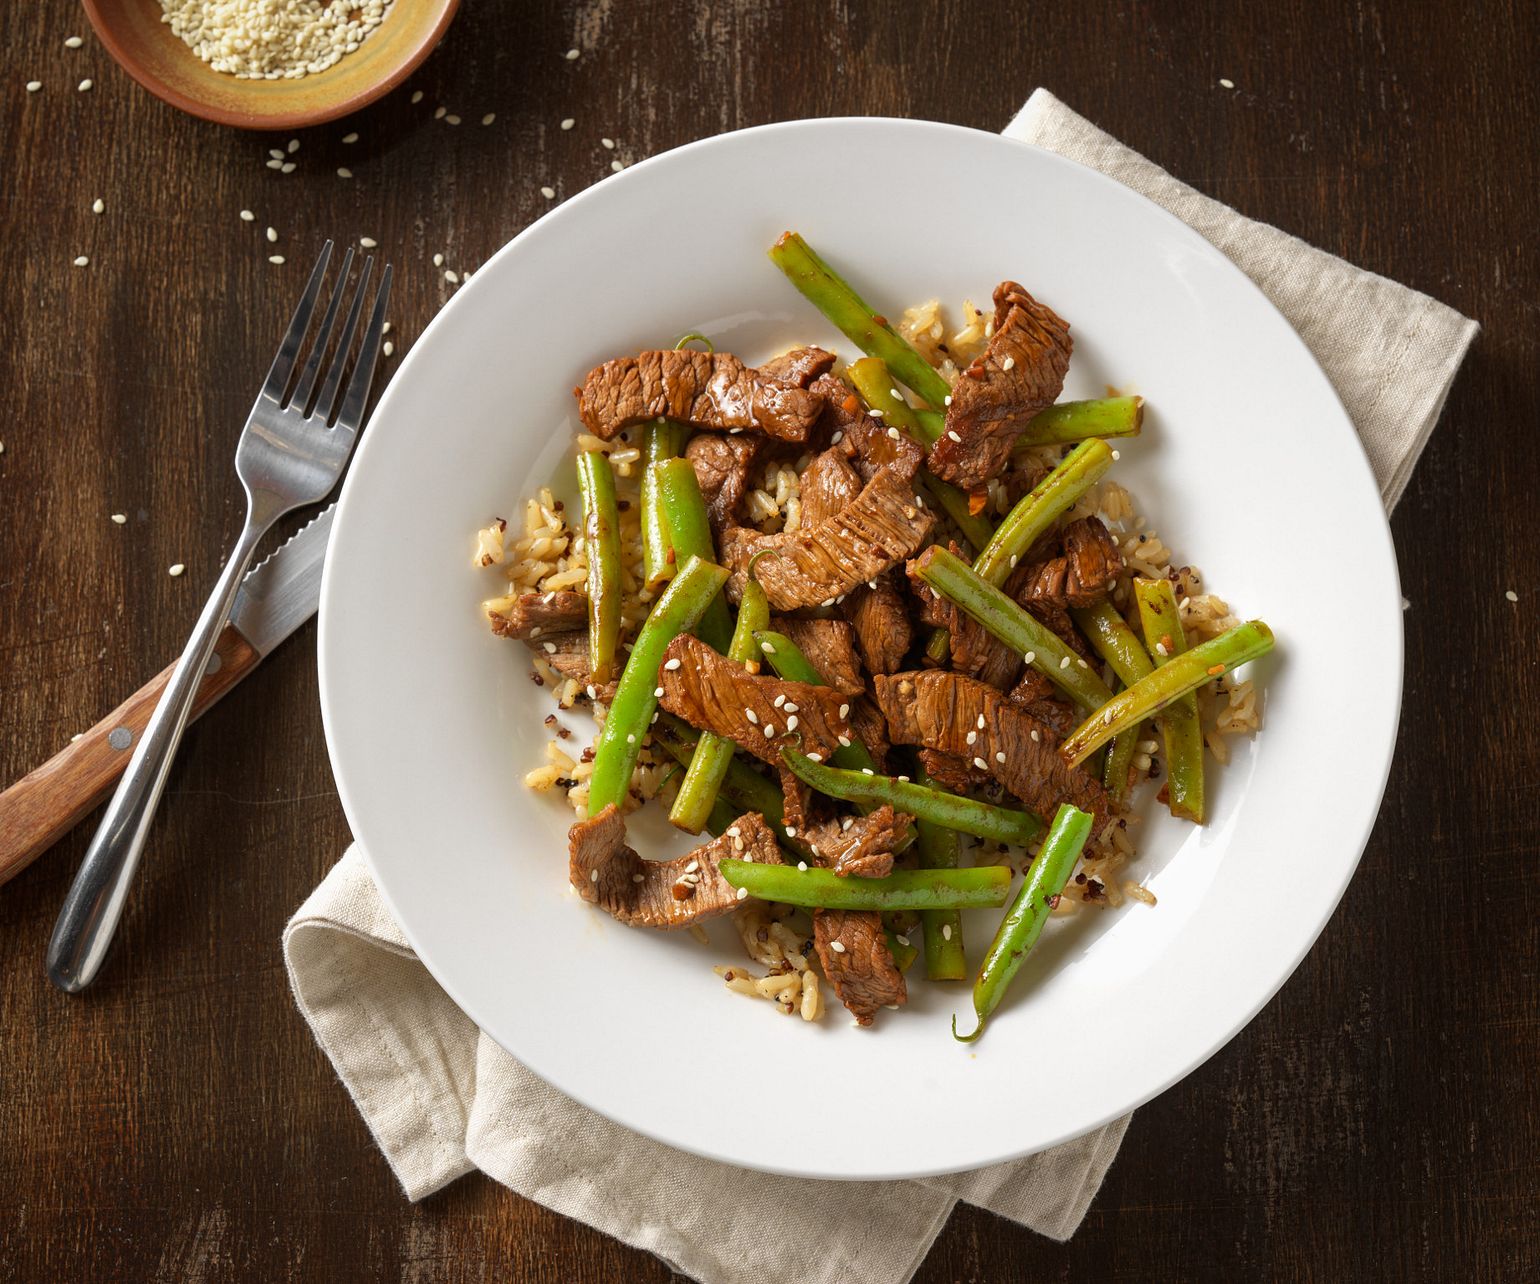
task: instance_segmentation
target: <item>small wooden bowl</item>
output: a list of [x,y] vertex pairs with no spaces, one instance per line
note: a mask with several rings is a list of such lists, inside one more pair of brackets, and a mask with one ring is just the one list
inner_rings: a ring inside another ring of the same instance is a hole
[[290,80],[243,79],[211,69],[163,21],[159,0],[82,0],[89,20],[108,52],[139,83],[161,99],[186,112],[211,121],[251,130],[290,130],[334,120],[366,106],[402,83],[439,42],[458,9],[459,0],[395,0],[381,23],[361,45],[325,71]]

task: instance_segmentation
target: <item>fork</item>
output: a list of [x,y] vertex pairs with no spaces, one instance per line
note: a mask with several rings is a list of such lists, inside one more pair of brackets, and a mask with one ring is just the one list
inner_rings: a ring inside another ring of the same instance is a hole
[[239,538],[98,827],[55,924],[47,955],[47,971],[55,986],[76,994],[92,982],[107,952],[200,683],[257,546],[281,515],[324,498],[339,478],[361,427],[382,337],[393,269],[386,264],[351,377],[338,409],[336,403],[373,270],[373,257],[366,259],[332,358],[317,393],[316,387],[349,277],[354,251],[348,249],[317,336],[291,392],[289,384],[322,289],[334,245],[326,241],[236,446],[236,471],[247,498],[247,516]]

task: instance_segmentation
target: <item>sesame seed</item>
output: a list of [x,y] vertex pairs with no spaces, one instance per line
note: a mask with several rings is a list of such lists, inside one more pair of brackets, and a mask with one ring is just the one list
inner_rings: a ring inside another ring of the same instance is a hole
[[1517,602],[1519,599],[1518,594],[1513,590],[1510,589],[1505,592],[1505,598],[1510,602]]
[[93,88],[93,82],[89,77],[79,82],[78,89],[79,92],[87,92]]
[[266,239],[271,243],[275,243],[278,239],[278,234],[275,228],[268,226],[265,233]]
[[1034,742],[1040,742],[1041,737],[1039,731],[1035,729],[1030,732],[1031,738]]
[[590,881],[596,883],[598,880],[599,872],[597,868],[590,871]]
[[184,564],[180,563],[172,564],[168,569],[168,573],[172,578],[179,577],[184,573],[186,568]]
[[793,715],[788,718],[786,726],[786,730],[788,734],[796,730],[799,721],[797,716]]
[[846,946],[839,940],[834,940],[831,944],[831,950],[836,953],[846,953]]
[[434,253],[432,261],[435,267],[442,267],[445,261],[443,253]]
[[298,151],[300,146],[300,141],[297,138],[289,140],[286,149],[290,155]]
[[899,430],[894,425],[887,428],[887,435],[891,438],[895,440],[899,439],[900,435]]
[[645,880],[645,876],[640,873],[632,874],[632,883],[641,883]]
[[784,694],[778,694],[772,702],[774,707],[781,708],[785,703],[786,698]]
[[271,264],[278,265],[285,264],[285,256],[276,254],[269,256],[268,260]]
[[284,162],[280,160],[270,159],[265,162],[266,168],[277,170],[281,169]]
[[655,698],[662,698],[664,694],[664,689],[661,687],[656,687],[653,694]]
[[838,715],[841,719],[847,718],[850,710],[850,706],[848,702],[840,704]]
[[785,832],[788,837],[794,838],[796,837],[797,831],[795,827],[791,825],[785,825]]
[[71,49],[77,49],[82,47],[83,41],[81,37],[77,36],[69,36],[64,40],[65,47]]
[[875,774],[874,770],[871,768],[867,768],[863,767],[861,770],[865,775],[871,776]]
[[1111,456],[1114,461],[1117,461],[1121,459],[1120,451],[1114,449],[1111,454]]
[[336,171],[338,177],[344,179],[351,179],[353,176],[352,171],[346,167],[339,167]]
[[1006,760],[1006,754],[1002,751],[996,751],[995,760],[998,764],[1004,764]]
[[1114,711],[1108,709],[1104,715],[1103,719],[1104,725],[1111,725],[1114,717]]
[[410,103],[415,105],[421,102],[424,96],[424,91],[419,89],[419,90],[413,92],[410,98]]
[[1227,78],[1221,78],[1219,81],[1220,86],[1226,89],[1233,89],[1235,86],[1233,81]]
[[1089,669],[1089,663],[1083,658],[1081,658],[1077,661],[1082,669]]
[[762,650],[768,654],[776,654],[776,649],[773,644],[767,643],[762,643]]
[[292,173],[296,168],[296,164],[292,162],[283,162],[278,167],[280,172],[284,174]]
[[1059,666],[1061,670],[1068,668],[1071,662],[1071,657],[1067,655],[1061,659]]
[[381,332],[383,336],[390,334],[393,327],[391,322],[387,320],[383,323]]
[[[360,246],[364,248],[375,248],[378,242],[373,238],[365,236],[360,238]],[[384,330],[388,331],[389,327],[388,322]]]
[[575,125],[575,118],[565,118],[560,123],[560,128],[564,131],[570,131]]
[[636,741],[636,737],[634,733],[629,733],[627,736],[627,744],[634,744]]
[[746,899],[748,895],[748,891],[746,887],[742,887],[737,890],[736,895],[736,900],[742,900]]
[[450,114],[445,117],[446,123],[452,126],[458,126],[461,122],[461,117],[454,114]]
[[952,936],[952,928],[950,924],[943,924],[942,929],[942,936],[944,940],[950,941]]
[[988,763],[982,758],[978,757],[974,757],[973,764],[981,770],[988,770]]
[[797,869],[804,872],[808,870],[808,865],[806,861],[799,861],[797,865]]
[[841,747],[848,747],[851,745],[851,741],[849,737],[840,734],[838,741]]
[[33,80],[26,83],[26,89],[28,93],[35,93],[41,90],[43,86],[41,81]]
[[282,149],[272,148],[274,149],[269,149],[269,156],[280,161],[284,159],[285,154]]
[[580,50],[577,48],[570,48],[564,56],[566,60],[571,61],[578,59],[580,55]]
[[455,284],[459,283],[459,275],[453,270],[445,270],[444,275],[444,279],[451,284]]
[[443,106],[439,106],[434,113],[434,119],[443,119],[447,114],[447,108]]
[[77,267],[86,267],[89,263],[89,256],[81,255],[73,259],[73,265]]
[[1024,661],[1028,666],[1034,663],[1036,659],[1036,655],[1035,651],[1028,651],[1024,657]]
[[965,744],[972,746],[977,740],[977,731],[970,730],[967,734]]
[[954,430],[948,430],[947,435],[949,439],[956,443],[960,443],[962,440],[961,436]]
[[774,723],[766,723],[764,726],[764,733],[767,738],[773,738],[776,734],[776,727]]
[[601,143],[604,148],[608,150],[614,150],[616,145],[614,140],[605,136],[604,138],[601,138]]
[[799,706],[791,702],[786,702],[783,707],[785,712],[789,714],[798,712]]
[[351,145],[356,143],[359,138],[359,133],[353,132],[344,136],[340,141],[345,145]]
[[831,438],[831,445],[837,445],[843,440],[843,431],[836,431]]
[[982,713],[978,715],[976,722],[976,727],[980,730],[984,729],[986,725],[986,721],[984,716]]
[[949,394],[944,397],[944,405],[949,407],[952,403],[953,397]]
[[481,119],[481,124],[484,126],[489,126],[496,120],[496,114],[492,112],[487,112]]
[[554,189],[548,186],[544,186],[540,188],[541,195],[547,199],[553,199],[556,194]]
[[542,644],[547,653],[554,654],[556,650],[555,643],[547,642]]
[[901,393],[895,388],[890,388],[890,394],[895,400],[902,401],[903,399]]
[[745,707],[744,712],[746,719],[752,724],[757,725],[759,720],[757,715],[752,709]]
[[611,162],[611,167],[612,172],[620,172],[625,168],[624,163],[617,159]]
[[127,521],[126,515],[121,513],[115,513],[111,515],[111,519],[115,524],[124,525]]
[[92,202],[92,212],[99,215],[105,212],[105,203],[103,199],[99,197]]
[[1002,361],[1002,369],[1005,371],[1009,371],[1014,367],[1015,363],[1014,357],[1008,356]]
[[679,659],[675,658],[666,661],[663,667],[665,670],[674,671],[680,668],[682,663]]
[[395,348],[394,342],[388,340],[383,343],[382,348],[383,355],[388,357],[393,355]]

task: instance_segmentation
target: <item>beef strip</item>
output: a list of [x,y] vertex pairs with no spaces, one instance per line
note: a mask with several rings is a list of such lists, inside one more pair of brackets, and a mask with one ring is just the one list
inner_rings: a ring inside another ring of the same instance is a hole
[[879,771],[886,771],[886,761],[891,745],[885,721],[880,711],[869,696],[862,695],[852,700],[849,718],[857,739],[866,746]]
[[892,872],[895,848],[914,819],[905,813],[895,813],[891,806],[886,804],[867,815],[828,820],[806,830],[803,835],[821,864],[842,876],[883,877]]
[[856,641],[868,671],[874,673],[891,673],[901,667],[913,641],[913,631],[904,594],[898,582],[899,572],[895,569],[876,577],[874,588],[871,583],[848,596],[843,608],[855,632]]
[[848,424],[840,441],[832,447],[845,454],[863,480],[868,480],[881,468],[890,466],[907,478],[913,478],[925,458],[925,450],[906,434],[890,428],[884,421],[863,413]]
[[832,369],[837,359],[836,354],[812,345],[792,349],[760,365],[757,370],[762,375],[806,389]]
[[544,593],[528,593],[506,598],[497,606],[487,608],[492,631],[499,636],[524,640],[534,640],[546,635],[585,629],[587,625],[587,594],[563,590]]
[[794,532],[766,536],[741,527],[727,530],[720,541],[721,560],[733,571],[728,593],[735,601],[740,597],[750,561],[762,550],[773,550],[781,555],[759,560],[755,571],[774,609],[785,611],[833,603],[916,551],[931,531],[934,516],[916,504],[910,482],[892,469],[881,469],[856,498],[822,521],[804,525]]
[[1025,607],[1035,603],[1062,610],[1068,605],[1067,593],[1068,559],[1060,555],[1030,565],[1017,599]]
[[625,823],[617,806],[611,803],[597,816],[574,824],[569,831],[569,880],[579,895],[625,924],[671,930],[730,913],[741,904],[737,891],[720,874],[719,861],[729,857],[768,864],[782,864],[775,837],[759,813],[744,814],[722,836],[670,861],[644,860],[625,841]]
[[[900,667],[912,641],[912,630],[901,590],[895,584],[896,571],[888,571],[864,586],[852,589],[841,606],[844,616],[853,627],[865,666],[872,672],[891,672]],[[858,496],[862,488],[861,477],[837,446],[814,458],[800,477],[803,523],[816,523],[830,517]]]
[[740,520],[739,506],[749,487],[749,478],[764,439],[758,435],[729,435],[701,433],[690,438],[684,455],[692,463],[701,492],[706,501],[713,532],[717,535]]
[[841,1000],[861,1025],[870,1025],[877,1011],[888,1004],[899,1005],[907,1002],[907,989],[903,975],[897,969],[883,933],[881,916],[878,912],[823,909],[813,913],[814,942],[822,968]]
[[771,628],[784,634],[792,640],[828,685],[847,697],[861,695],[865,690],[851,625],[842,620],[826,619],[798,619],[791,617],[774,617],[771,622]]
[[1123,561],[1117,542],[1098,518],[1090,516],[1069,523],[1062,532],[1067,568],[1065,595],[1069,606],[1092,607],[1105,597],[1112,582],[1123,570]]
[[946,430],[930,450],[928,464],[933,474],[966,489],[976,488],[1001,471],[1008,462],[1013,444],[1035,414],[1058,399],[1073,349],[1067,323],[1014,282],[1004,281],[995,289],[995,329],[983,353],[958,375],[946,415]]
[[602,684],[593,683],[589,665],[590,651],[588,635],[586,631],[555,634],[548,637],[525,639],[525,643],[535,655],[549,663],[562,677],[575,679],[589,698],[607,704],[612,703],[618,684],[618,679]]
[[1111,815],[1107,795],[1100,783],[1081,768],[1068,766],[1058,754],[1058,738],[1050,727],[1031,716],[992,687],[958,674],[930,670],[874,678],[876,695],[896,743],[921,745],[958,756],[987,771],[1034,813],[1050,820],[1061,802],[1069,802],[1095,816],[1099,830]]
[[1034,668],[1025,668],[1016,684],[1008,693],[1009,698],[1040,722],[1048,725],[1061,740],[1066,737],[1079,725],[1081,718],[1072,703],[1062,696],[1052,682]]
[[670,643],[658,678],[662,707],[695,727],[728,737],[741,748],[775,767],[781,766],[780,750],[788,746],[827,762],[839,744],[839,737],[853,734],[848,718],[847,697],[830,688],[754,675],[690,635],[681,635]]
[[970,760],[933,749],[920,749],[918,755],[923,770],[934,782],[946,789],[958,793],[973,793],[989,785],[992,779],[988,772],[975,767]]
[[748,367],[732,354],[669,350],[651,351],[608,361],[590,371],[577,394],[580,417],[588,430],[606,441],[628,426],[661,418],[679,420],[696,428],[730,432],[759,431],[781,440],[803,442],[822,411],[823,398],[807,389]]

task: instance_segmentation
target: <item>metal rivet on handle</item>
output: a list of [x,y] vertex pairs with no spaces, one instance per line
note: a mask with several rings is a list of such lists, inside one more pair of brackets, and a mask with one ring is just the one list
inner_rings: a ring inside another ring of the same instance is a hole
[[107,740],[110,747],[115,750],[124,750],[130,747],[133,741],[133,731],[128,727],[120,726],[109,733]]

